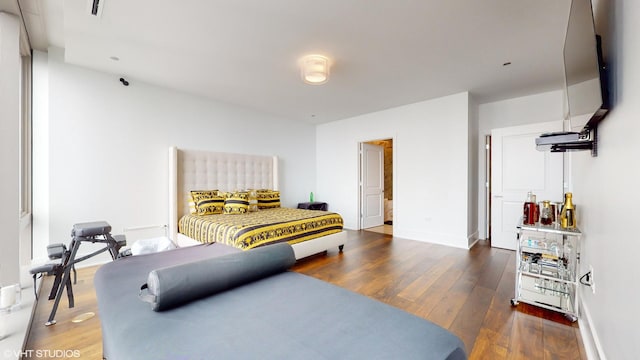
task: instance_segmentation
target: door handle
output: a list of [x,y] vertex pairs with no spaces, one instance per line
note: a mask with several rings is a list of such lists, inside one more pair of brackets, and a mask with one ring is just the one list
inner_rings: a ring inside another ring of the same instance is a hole
[[494,198],[503,198],[503,195],[493,195]]

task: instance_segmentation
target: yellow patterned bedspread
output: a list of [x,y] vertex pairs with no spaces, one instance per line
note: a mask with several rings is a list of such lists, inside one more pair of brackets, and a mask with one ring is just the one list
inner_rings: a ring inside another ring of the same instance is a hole
[[273,209],[262,209],[256,212],[235,215],[225,214],[200,216],[194,215],[185,215],[179,221],[179,232],[202,243],[219,242],[245,250],[273,243],[286,242],[293,244],[335,233],[342,231],[343,225],[343,219],[339,214],[323,211],[286,208],[275,208]]

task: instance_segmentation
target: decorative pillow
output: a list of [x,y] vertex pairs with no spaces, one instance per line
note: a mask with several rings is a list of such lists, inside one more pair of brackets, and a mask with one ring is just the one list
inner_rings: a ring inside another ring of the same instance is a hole
[[243,214],[248,212],[249,206],[249,193],[240,191],[241,192],[228,192],[225,197],[224,204],[224,214]]
[[253,212],[258,211],[258,209],[257,190],[250,189],[246,191],[249,193],[248,202],[249,200],[249,205],[248,210],[249,212]]
[[257,196],[258,208],[261,209],[279,208],[281,206],[280,197],[280,192],[273,190],[257,190]]
[[222,214],[224,206],[225,201],[224,197],[216,195],[207,194],[203,194],[196,196],[195,207],[196,211],[195,215],[205,215]]
[[189,205],[189,212],[194,215],[197,214],[196,203],[197,199],[201,197],[202,196],[206,196],[210,197],[218,195],[219,197],[218,190],[192,190],[194,191],[190,191],[188,203]]
[[225,255],[151,270],[147,277],[147,282],[140,288],[140,299],[151,304],[154,311],[161,311],[177,307],[189,302],[225,291],[285,271],[295,264],[295,256],[292,246],[284,242],[253,249]]

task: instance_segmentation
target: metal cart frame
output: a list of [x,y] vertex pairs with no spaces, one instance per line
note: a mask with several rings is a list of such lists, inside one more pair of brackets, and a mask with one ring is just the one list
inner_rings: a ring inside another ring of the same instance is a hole
[[[572,229],[563,229],[556,225],[527,225],[520,223],[517,227],[516,272],[515,296],[511,301],[511,306],[517,306],[521,302],[562,313],[571,321],[574,322],[578,319],[579,288],[580,238],[582,234],[578,228]],[[528,258],[535,250],[534,258],[540,255],[539,259],[547,254],[551,259],[550,263],[553,263],[553,255],[549,255],[552,251],[536,243],[530,244],[532,238],[528,240],[524,238],[525,233],[543,240],[549,235],[562,239],[562,258],[556,258],[556,268],[549,264],[541,264],[523,256],[526,252]],[[527,280],[527,283],[533,282],[533,288],[529,284],[523,284],[523,280]],[[550,300],[559,301],[557,305],[550,304]],[[572,250],[568,255],[567,246]],[[527,242],[526,246],[522,242]]]

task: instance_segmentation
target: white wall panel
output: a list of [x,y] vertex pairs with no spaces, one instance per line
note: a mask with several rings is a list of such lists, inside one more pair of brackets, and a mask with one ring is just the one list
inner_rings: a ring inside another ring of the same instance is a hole
[[[602,42],[611,50],[607,57],[612,79],[610,90],[614,96],[614,108],[598,127],[598,157],[591,157],[588,151],[571,153],[571,179],[574,202],[577,206],[578,225],[583,233],[581,264],[581,274],[587,272],[590,265],[594,268],[595,294],[587,287],[581,287],[584,313],[590,315],[589,324],[600,359],[636,359],[640,351],[640,345],[637,324],[640,319],[640,309],[637,305],[640,298],[640,269],[636,264],[640,250],[640,242],[637,238],[638,210],[640,199],[638,184],[640,177],[638,134],[640,130],[640,66],[640,45],[634,35],[640,33],[640,2],[630,1],[612,1],[608,4],[600,1],[602,7],[596,7],[600,16],[600,22],[607,20],[608,29],[598,29],[603,36]],[[587,324],[581,322],[580,326],[585,330]]]
[[468,108],[469,98],[467,92],[399,107],[317,126],[317,140],[318,198],[329,203],[331,209],[342,213],[347,228],[358,228],[358,142],[388,138],[393,138],[394,170],[394,236],[466,248],[468,244],[467,222],[468,198],[469,185],[468,166],[469,153],[468,148]]
[[0,12],[0,156],[0,176],[1,180],[0,193],[0,227],[2,234],[0,241],[0,284],[11,284],[20,282],[19,267],[19,254],[20,178],[16,175],[20,174],[20,86],[21,68],[19,42],[20,30],[20,24],[16,16]]
[[[85,221],[106,220],[112,225],[116,233],[127,227],[168,223],[168,148],[172,145],[184,148],[262,155],[275,155],[279,156],[280,184],[284,206],[293,206],[307,199],[309,192],[315,190],[315,126],[277,118],[246,109],[138,82],[129,78],[130,86],[124,87],[118,80],[120,76],[97,72],[64,63],[62,49],[49,49],[48,60],[49,90],[48,95],[49,111],[48,115],[49,139],[48,154],[41,154],[45,159],[33,159],[44,170],[49,168],[49,229],[47,242],[68,242],[72,224]],[[88,247],[80,250],[88,253]]]

